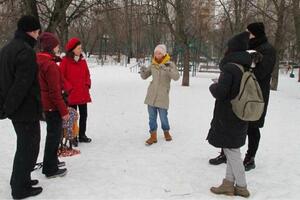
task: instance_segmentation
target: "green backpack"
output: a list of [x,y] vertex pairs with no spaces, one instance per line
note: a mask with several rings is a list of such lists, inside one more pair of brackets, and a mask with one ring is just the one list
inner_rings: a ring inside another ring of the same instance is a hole
[[239,94],[232,100],[231,101],[233,111],[238,118],[244,121],[255,121],[259,120],[263,113],[264,109],[264,105],[265,105],[261,89],[257,80],[254,74],[251,69],[249,71],[245,71],[243,67],[243,66],[240,65],[235,63],[231,63],[237,66],[242,72],[243,73],[241,81],[240,86]]

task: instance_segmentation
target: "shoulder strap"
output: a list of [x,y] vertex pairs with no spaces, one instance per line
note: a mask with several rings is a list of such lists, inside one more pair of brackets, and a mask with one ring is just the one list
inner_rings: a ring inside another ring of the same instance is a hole
[[238,67],[242,72],[243,74],[245,72],[244,67],[242,65],[235,63],[229,63],[232,64]]

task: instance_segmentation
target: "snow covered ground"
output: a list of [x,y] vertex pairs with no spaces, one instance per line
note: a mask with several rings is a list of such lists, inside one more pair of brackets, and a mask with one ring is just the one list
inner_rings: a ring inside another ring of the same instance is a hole
[[[211,186],[219,185],[225,173],[225,165],[213,166],[208,165],[208,159],[217,155],[219,150],[209,145],[205,139],[208,131],[213,109],[214,101],[208,90],[212,78],[216,78],[218,74],[203,74],[191,79],[191,87],[181,87],[181,81],[172,83],[169,116],[173,138],[173,142],[165,142],[161,130],[159,134],[159,142],[147,148],[144,143],[148,136],[148,119],[146,107],[143,102],[150,79],[146,81],[141,80],[137,73],[130,73],[128,68],[113,66],[100,67],[91,66],[93,104],[89,104],[89,114],[87,135],[93,139],[92,144],[80,144],[81,154],[73,157],[64,158],[67,164],[68,172],[67,177],[48,180],[42,175],[41,170],[35,171],[31,176],[40,180],[40,184],[45,190],[35,199],[201,199],[205,200],[216,199],[244,199],[239,197],[216,196],[208,191]],[[247,173],[248,186],[251,193],[250,199],[272,200],[277,199],[299,199],[300,177],[300,130],[299,126],[300,94],[299,83],[285,75],[281,75],[280,80],[279,91],[271,93],[269,109],[265,126],[262,130],[261,143],[256,160],[257,168]],[[0,151],[0,199],[11,199],[9,182],[16,142],[16,136],[9,120],[0,121],[1,138]],[[41,161],[43,154],[46,124],[42,123],[42,133],[41,148],[39,159]]]

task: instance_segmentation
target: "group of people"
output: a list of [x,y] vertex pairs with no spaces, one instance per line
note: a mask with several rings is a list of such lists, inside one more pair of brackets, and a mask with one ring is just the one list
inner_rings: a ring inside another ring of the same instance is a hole
[[[260,138],[260,130],[264,125],[265,118],[269,100],[271,75],[275,65],[276,57],[276,52],[269,42],[266,36],[264,24],[260,22],[256,22],[248,25],[247,30],[232,37],[227,44],[227,50],[219,65],[221,73],[217,81],[210,86],[210,91],[215,100],[216,98],[213,118],[211,122],[211,126],[207,138],[208,142],[215,147],[222,148],[220,155],[213,159],[208,160],[210,164],[215,165],[223,163],[227,163],[226,174],[221,185],[217,187],[212,187],[211,192],[216,194],[235,195],[245,197],[249,197],[250,193],[247,188],[245,172],[255,168],[255,156],[258,149]],[[167,115],[168,114],[170,81],[179,79],[179,74],[176,65],[170,59],[170,57],[166,50],[166,46],[161,44],[156,47],[154,51],[154,57],[149,67],[142,67],[140,72],[143,79],[152,76],[152,80],[149,86],[145,102],[148,106],[150,138],[146,142],[147,146],[157,143],[157,113],[159,114],[162,128],[166,141],[171,141],[170,127]],[[246,121],[239,119],[233,111],[231,102],[239,93],[243,72],[252,70],[263,96],[264,106],[262,114],[258,121]],[[248,134],[248,149],[244,161],[242,161],[240,149],[245,143]],[[238,65],[243,66],[243,71],[237,66]]]
[[[275,65],[276,59],[276,51],[269,43],[265,33],[265,29],[263,23],[252,23],[247,26],[247,31],[239,34],[230,39],[228,43],[228,48],[220,64],[221,73],[217,83],[210,85],[210,91],[216,99],[214,113],[207,139],[210,144],[214,146],[222,149],[221,154],[216,158],[209,160],[209,164],[215,164],[227,163],[226,174],[220,187],[212,187],[211,191],[216,194],[236,195],[248,197],[250,194],[247,188],[245,172],[255,168],[255,163],[254,159],[259,146],[260,136],[260,128],[263,127],[267,110],[269,100],[271,75]],[[264,110],[259,120],[250,122],[239,119],[234,113],[232,109],[231,100],[238,95],[242,76],[242,72],[233,63],[239,64],[243,66],[245,71],[249,70],[253,65],[253,61],[257,62],[252,70],[260,87],[264,102]],[[240,149],[245,143],[248,134],[248,149],[243,162]],[[262,58],[258,60],[251,57],[247,50],[254,50],[260,54]]]
[[[79,137],[73,139],[74,145],[78,145],[78,142],[90,143],[92,139],[86,136],[87,111],[87,103],[91,102],[90,92],[91,82],[89,70],[86,62],[82,54],[81,41],[77,38],[71,38],[65,46],[66,56],[61,59],[58,55],[60,43],[58,39],[53,33],[47,32],[40,34],[41,26],[38,20],[31,16],[22,16],[17,23],[17,30],[13,39],[1,49],[0,56],[0,115],[1,119],[9,118],[11,120],[17,136],[17,147],[14,159],[13,168],[10,183],[12,191],[11,194],[14,199],[21,199],[32,196],[38,195],[43,191],[42,187],[32,187],[40,182],[31,178],[31,173],[34,168],[39,154],[40,138],[40,121],[43,117],[47,124],[47,132],[44,152],[42,173],[48,178],[63,177],[67,172],[67,168],[62,168],[66,164],[58,160],[58,149],[62,134],[63,122],[70,120],[69,108],[79,109]],[[36,53],[35,47],[38,43],[38,53]]]
[[[47,126],[47,133],[44,153],[42,173],[48,178],[63,176],[67,173],[64,162],[60,162],[57,155],[58,147],[62,132],[62,122],[69,120],[70,116],[68,106],[79,110],[80,117],[79,124],[79,138],[73,141],[76,146],[79,142],[91,143],[91,138],[86,136],[87,109],[87,103],[91,102],[90,92],[91,82],[88,66],[82,54],[81,41],[77,38],[71,38],[65,46],[66,56],[61,59],[58,55],[60,41],[53,33],[45,32],[40,34],[41,27],[39,21],[31,16],[23,16],[18,22],[17,29],[14,39],[1,49],[0,56],[0,119],[10,118],[17,136],[17,145],[10,184],[12,189],[12,198],[19,199],[37,195],[42,192],[42,187],[32,187],[38,184],[38,180],[31,180],[31,173],[36,163],[39,152],[40,136],[40,119],[43,112]],[[235,195],[246,197],[250,195],[247,186],[245,171],[255,168],[254,160],[260,139],[260,128],[263,127],[269,98],[271,73],[275,64],[276,56],[274,48],[269,44],[265,32],[263,23],[253,23],[247,26],[247,30],[232,37],[227,44],[227,50],[219,65],[221,72],[217,82],[213,83],[209,88],[212,95],[216,100],[213,117],[207,139],[210,144],[222,149],[221,154],[208,162],[212,164],[227,163],[226,175],[220,187],[212,187],[210,191],[216,194]],[[177,81],[180,77],[177,67],[170,56],[164,43],[155,47],[152,62],[148,67],[141,67],[140,75],[143,80],[152,76],[152,80],[148,88],[145,103],[148,107],[150,138],[145,141],[146,145],[152,145],[157,143],[157,118],[159,114],[161,125],[166,141],[172,141],[168,116],[170,84],[171,80]],[[264,112],[259,121],[250,122],[239,119],[232,110],[231,100],[238,95],[243,73],[235,64],[241,65],[246,72],[255,63],[254,73],[262,91],[265,104]],[[245,143],[248,134],[248,150],[243,163],[240,150]],[[252,49],[262,55],[262,59],[254,60],[252,54],[246,51]],[[38,53],[33,49],[38,42]]]

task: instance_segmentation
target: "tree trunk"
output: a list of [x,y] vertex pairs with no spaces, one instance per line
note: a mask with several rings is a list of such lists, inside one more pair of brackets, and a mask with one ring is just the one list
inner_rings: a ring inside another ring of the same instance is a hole
[[300,82],[300,67],[298,70],[298,82]]
[[189,86],[189,71],[190,65],[189,67],[190,55],[190,50],[188,44],[185,44],[184,47],[184,58],[183,65],[184,65],[183,69],[183,73],[182,86]]
[[296,33],[296,47],[297,51],[296,58],[297,56],[297,61],[300,62],[300,0],[293,0],[293,11],[294,21]]
[[121,53],[120,49],[118,49],[118,53],[117,62],[120,63],[121,63]]
[[31,15],[35,17],[35,18],[39,20],[39,16],[37,8],[37,4],[36,0],[23,0],[23,2],[25,7],[25,11],[27,15]]
[[278,18],[277,19],[277,27],[275,35],[275,39],[274,46],[277,51],[276,52],[276,63],[274,69],[272,73],[271,84],[271,90],[277,90],[278,86],[279,67],[279,59],[283,52],[284,42],[284,24],[285,4],[285,0],[281,0],[280,6],[278,10],[277,11]]
[[64,20],[66,20],[66,14],[65,14],[67,9],[70,5],[72,1],[73,0],[63,0],[65,1],[60,0],[56,0],[54,10],[50,18],[49,24],[46,30],[47,31],[51,32],[55,32],[60,23]]
[[[92,42],[90,46],[89,53],[92,54],[94,53],[96,47],[97,48],[98,48],[100,43],[100,39],[101,40],[99,36],[100,35],[102,34],[99,34],[99,30],[97,28],[96,36],[95,36],[93,41]],[[99,56],[100,54],[100,48],[99,50]]]
[[[120,64],[120,57],[121,51],[120,40],[118,36],[118,32],[117,27],[118,29],[118,23],[117,25],[115,18],[114,20],[114,15],[116,15],[116,13],[115,12],[111,12],[107,11],[106,13],[106,17],[107,17],[111,33],[112,39],[111,37],[112,45],[113,49],[112,50],[113,53],[117,53],[118,55],[118,59],[117,59]],[[108,0],[105,1],[107,6],[106,5],[105,9],[111,9],[110,5]]]
[[183,8],[184,3],[183,0],[175,0],[175,5],[174,9],[176,10],[176,32],[175,37],[177,37],[177,39],[182,45],[184,50],[183,57],[183,73],[182,86],[189,86],[189,71],[190,65],[189,67],[190,58],[189,39],[186,32],[185,33],[186,17],[184,11],[184,6]]
[[129,9],[129,5],[128,0],[124,0],[125,6],[125,18],[127,33],[127,53],[126,51],[128,58],[128,63],[130,63],[130,58],[134,57],[133,56],[132,39],[132,5],[133,1],[131,0],[130,1],[131,5],[130,6],[130,11]]
[[67,43],[68,39],[69,32],[68,29],[68,25],[66,19],[66,10],[64,13],[63,19],[61,23],[59,28],[60,30],[60,39],[62,44],[65,45]]

